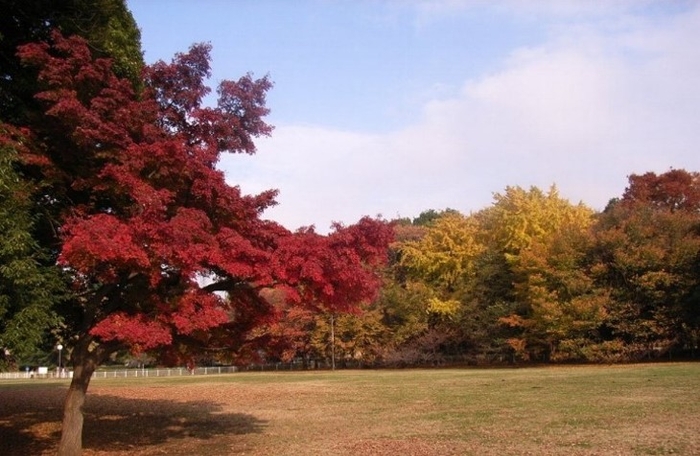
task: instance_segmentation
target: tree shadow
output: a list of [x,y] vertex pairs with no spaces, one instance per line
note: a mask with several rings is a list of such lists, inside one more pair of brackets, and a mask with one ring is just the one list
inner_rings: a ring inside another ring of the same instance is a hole
[[[178,448],[186,439],[204,442],[230,436],[262,433],[267,423],[251,415],[225,412],[222,406],[212,401],[198,400],[180,402],[161,399],[137,399],[108,395],[88,395],[84,409],[85,420],[83,434],[83,447],[86,453],[95,452],[102,454],[113,451],[119,454],[138,449],[141,453],[149,447],[162,454],[158,447],[167,447],[167,454],[192,454],[192,448]],[[63,385],[22,386],[0,387],[0,454],[7,456],[54,454],[60,437],[60,426],[66,389]],[[214,453],[222,454],[221,445],[211,447],[220,449]],[[206,444],[198,448],[205,450]]]

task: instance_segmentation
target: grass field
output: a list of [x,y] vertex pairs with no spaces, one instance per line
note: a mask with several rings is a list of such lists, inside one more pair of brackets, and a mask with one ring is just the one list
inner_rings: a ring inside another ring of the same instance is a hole
[[[406,370],[264,373],[243,373],[221,376],[136,379],[93,379],[86,406],[85,455],[395,455],[700,455],[700,364],[671,364],[493,369]],[[61,407],[67,383],[59,381],[37,380],[30,382],[0,382],[0,455],[53,455],[59,434]]]

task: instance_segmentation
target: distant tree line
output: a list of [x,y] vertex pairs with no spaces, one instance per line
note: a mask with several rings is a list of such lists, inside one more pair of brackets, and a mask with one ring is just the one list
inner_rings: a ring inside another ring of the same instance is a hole
[[454,210],[427,210],[415,219],[393,220],[395,235],[379,298],[363,306],[360,312],[336,315],[295,307],[279,307],[279,318],[263,330],[268,342],[264,353],[270,360],[304,360],[312,366],[334,357],[338,365],[439,365],[447,363],[487,364],[521,362],[624,362],[662,358],[697,357],[700,334],[700,174],[674,168],[662,174],[631,175],[625,192],[599,213],[582,204],[573,204],[560,196],[555,186],[549,189],[510,187],[495,196],[491,207],[466,215]]

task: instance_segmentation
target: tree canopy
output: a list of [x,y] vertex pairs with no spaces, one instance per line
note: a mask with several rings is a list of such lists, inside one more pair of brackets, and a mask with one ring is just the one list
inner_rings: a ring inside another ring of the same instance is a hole
[[[273,86],[266,76],[257,80],[250,75],[219,83],[216,107],[203,106],[203,99],[210,91],[205,81],[210,75],[208,45],[194,45],[187,53],[177,54],[171,63],[159,62],[144,69],[140,94],[130,80],[118,76],[111,61],[93,53],[85,39],[53,32],[48,42],[31,43],[18,47],[22,65],[37,69],[38,87],[35,98],[44,111],[24,126],[25,136],[13,135],[10,127],[3,128],[3,145],[17,153],[17,168],[29,190],[30,213],[42,216],[32,241],[51,254],[57,270],[69,286],[69,293],[55,310],[62,320],[57,337],[68,349],[74,374],[66,405],[60,454],[72,454],[80,447],[81,407],[93,370],[111,354],[123,349],[161,353],[163,362],[181,362],[212,347],[229,347],[229,356],[244,348],[247,333],[275,314],[262,291],[280,288],[290,302],[346,312],[375,295],[379,282],[374,271],[384,261],[392,230],[383,222],[367,218],[352,226],[336,225],[333,234],[323,237],[308,229],[295,233],[260,217],[264,210],[275,203],[276,190],[245,196],[238,187],[228,185],[216,165],[222,153],[255,153],[254,138],[269,135],[273,128],[266,123],[265,93]],[[25,201],[13,196],[16,207]]]
[[698,312],[700,289],[697,272],[700,261],[700,215],[697,204],[698,173],[674,169],[661,174],[649,173],[629,176],[629,185],[623,194],[612,200],[604,211],[598,213],[582,204],[573,204],[560,196],[555,186],[549,189],[510,187],[494,195],[493,205],[468,215],[431,210],[412,222],[400,219],[395,225],[396,239],[382,292],[373,309],[381,311],[383,329],[375,339],[385,348],[381,364],[485,363],[566,361],[609,362],[680,356],[696,356],[700,338]]

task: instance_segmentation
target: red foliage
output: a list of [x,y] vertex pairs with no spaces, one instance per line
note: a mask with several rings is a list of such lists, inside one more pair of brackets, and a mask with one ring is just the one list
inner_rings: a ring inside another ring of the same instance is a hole
[[167,64],[161,61],[146,69],[145,78],[148,84],[150,95],[163,107],[159,121],[168,131],[175,131],[186,136],[187,144],[191,146],[196,145],[195,151],[199,153],[201,159],[212,165],[218,160],[218,153],[225,151],[230,152],[243,152],[251,154],[255,152],[253,137],[270,134],[273,128],[261,120],[269,111],[265,106],[265,93],[273,86],[267,78],[253,80],[250,74],[236,81],[223,81],[218,88],[218,106],[214,108],[201,107],[202,99],[212,90],[204,84],[204,80],[210,76],[209,57],[211,45],[198,45],[192,47],[187,54],[177,54],[172,64]]
[[289,362],[298,357],[307,355],[311,350],[311,340],[312,334],[315,324],[315,314],[312,310],[298,306],[293,306],[279,310],[279,318],[273,322],[266,331],[265,350],[268,356],[277,357],[284,362]]
[[122,342],[137,352],[150,349],[171,343],[172,339],[170,328],[162,322],[150,319],[145,314],[129,315],[123,312],[116,312],[109,315],[95,325],[91,330],[91,334],[100,338],[105,341],[112,341],[116,340]]
[[179,302],[175,312],[170,315],[170,319],[177,330],[179,334],[191,334],[196,331],[205,330],[215,327],[228,321],[229,317],[224,309],[223,300],[219,296],[212,294],[204,293],[197,291],[191,291],[182,297]]
[[124,269],[133,270],[145,270],[149,265],[149,259],[144,250],[134,239],[132,227],[111,215],[105,214],[97,214],[88,218],[72,218],[64,224],[65,240],[59,261],[63,266],[68,266],[83,275],[93,275],[103,282],[110,282],[118,279],[117,272]]
[[288,297],[291,301],[313,307],[332,311],[347,312],[356,309],[358,304],[372,300],[375,296],[380,284],[376,272],[378,267],[384,265],[387,259],[387,250],[394,234],[390,224],[364,217],[359,223],[348,227],[336,225],[334,232],[327,236],[321,236],[310,229],[306,229],[281,239],[279,249],[275,251],[274,258],[281,268],[282,283],[287,287]]
[[680,169],[673,169],[665,173],[658,175],[652,172],[648,172],[642,175],[629,175],[629,185],[622,196],[622,202],[628,204],[643,204],[670,210],[681,210],[691,212],[700,212],[700,175],[696,172],[690,172]]
[[217,107],[202,107],[203,98],[211,91],[204,81],[210,74],[208,45],[196,45],[169,63],[159,62],[144,71],[144,91],[137,95],[128,81],[115,77],[109,60],[93,59],[86,42],[78,37],[65,38],[55,32],[52,44],[30,44],[19,49],[23,64],[35,66],[44,89],[35,97],[45,104],[45,116],[30,127],[34,137],[43,139],[22,151],[29,175],[45,188],[47,209],[53,214],[59,229],[48,243],[58,247],[60,265],[72,275],[77,298],[73,301],[71,337],[93,337],[141,350],[187,341],[202,343],[216,339],[219,345],[240,345],[245,333],[264,321],[271,308],[259,291],[271,287],[286,290],[291,302],[345,312],[374,296],[379,284],[375,269],[384,263],[392,229],[385,223],[367,218],[350,227],[337,226],[330,236],[321,236],[309,229],[294,234],[272,222],[261,220],[260,213],[275,203],[276,190],[253,196],[242,195],[239,188],[227,185],[216,165],[222,152],[255,153],[254,139],[273,131],[262,119],[268,112],[264,98],[272,83],[266,78],[254,80],[251,75],[219,84]]

